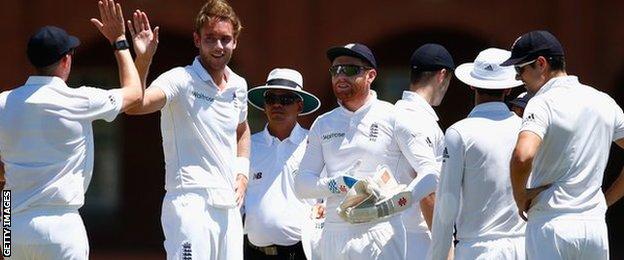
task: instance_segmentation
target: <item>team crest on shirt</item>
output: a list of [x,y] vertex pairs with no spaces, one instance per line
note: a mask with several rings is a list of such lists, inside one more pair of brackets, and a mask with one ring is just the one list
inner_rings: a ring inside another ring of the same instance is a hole
[[255,180],[258,180],[262,178],[262,172],[256,172],[258,173],[254,173],[252,178]]
[[371,141],[375,143],[379,135],[379,127],[378,123],[374,122],[376,123],[371,124],[370,128],[369,139]]

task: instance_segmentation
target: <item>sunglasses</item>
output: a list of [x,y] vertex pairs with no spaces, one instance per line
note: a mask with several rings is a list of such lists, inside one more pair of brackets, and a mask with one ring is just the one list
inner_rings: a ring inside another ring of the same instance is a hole
[[352,77],[358,75],[364,71],[366,70],[373,69],[370,67],[355,65],[334,65],[329,68],[329,71],[332,77],[336,77],[340,74],[342,74],[348,77]]
[[524,72],[525,67],[531,64],[536,62],[538,60],[536,59],[523,63],[515,65],[514,64],[514,69],[515,69],[517,74],[520,75]]
[[273,93],[267,92],[265,92],[264,96],[264,100],[266,105],[280,104],[285,106],[293,104],[299,101],[303,99],[298,95],[294,94],[286,94],[278,95]]

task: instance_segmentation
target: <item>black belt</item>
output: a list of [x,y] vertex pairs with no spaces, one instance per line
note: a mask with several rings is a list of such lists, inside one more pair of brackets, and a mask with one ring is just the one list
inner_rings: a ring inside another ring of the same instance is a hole
[[274,256],[279,254],[279,252],[292,252],[296,251],[300,247],[302,247],[301,241],[293,245],[289,246],[274,245],[264,246],[262,247],[253,245],[248,239],[247,243],[251,248],[261,252],[269,256]]

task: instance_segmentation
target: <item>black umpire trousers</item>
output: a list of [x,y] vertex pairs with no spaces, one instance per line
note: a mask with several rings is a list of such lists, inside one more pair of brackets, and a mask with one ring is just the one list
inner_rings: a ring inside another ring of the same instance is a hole
[[250,242],[245,234],[244,239],[244,260],[249,260],[306,260],[301,241],[295,244],[290,246],[282,246],[276,245],[265,247],[258,247],[250,243]]

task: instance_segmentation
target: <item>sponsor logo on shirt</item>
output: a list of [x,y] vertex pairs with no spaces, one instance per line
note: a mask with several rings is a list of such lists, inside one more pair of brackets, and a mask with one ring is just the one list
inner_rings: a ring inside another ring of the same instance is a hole
[[258,173],[253,174],[253,179],[256,180],[261,179],[262,177],[262,172],[258,172]]
[[326,134],[322,135],[322,140],[327,141],[325,140],[329,140],[333,138],[341,138],[345,136],[345,133],[328,133],[330,134]]
[[373,142],[376,142],[377,139],[379,134],[379,127],[378,123],[372,123],[370,127],[369,140]]
[[447,161],[445,160],[448,159],[450,157],[448,151],[446,147],[445,146],[443,153],[443,162]]
[[205,100],[209,102],[213,102],[214,101],[214,97],[211,97],[207,95],[196,91],[192,91],[192,95],[196,98]]
[[535,115],[532,113],[529,114],[529,115],[524,118],[523,123],[532,122],[536,121],[535,120]]
[[182,244],[182,260],[192,260],[192,251],[191,244],[188,242],[186,242]]

